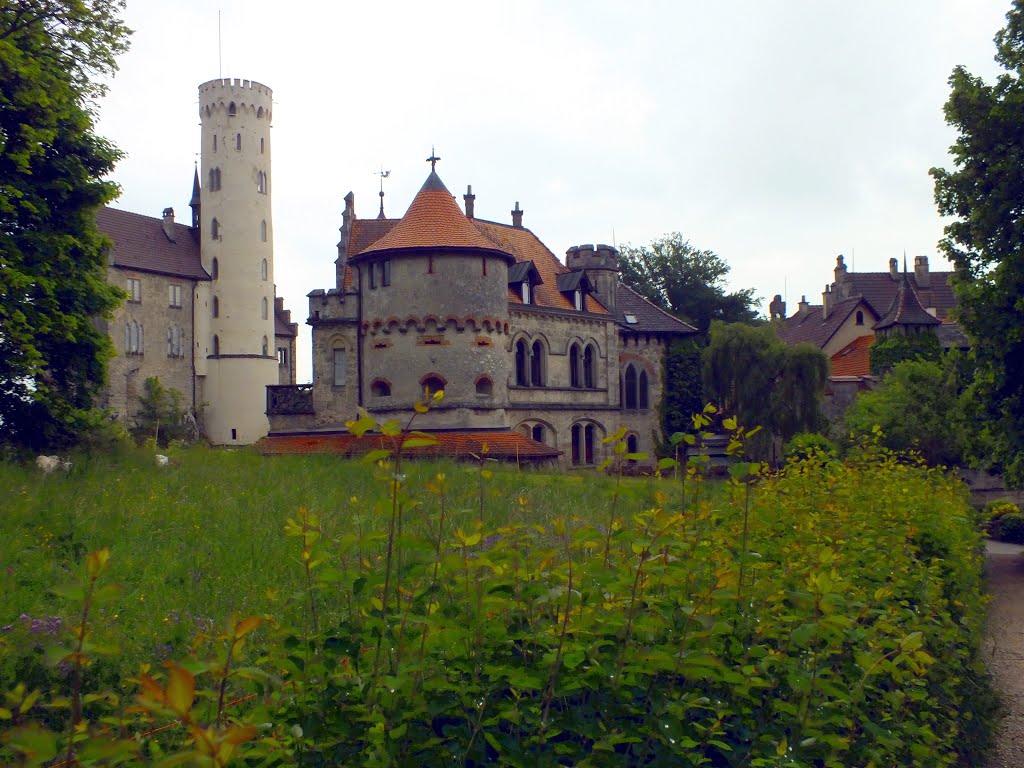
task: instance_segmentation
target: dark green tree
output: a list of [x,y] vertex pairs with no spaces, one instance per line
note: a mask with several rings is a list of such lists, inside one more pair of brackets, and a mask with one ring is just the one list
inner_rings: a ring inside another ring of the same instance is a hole
[[728,323],[739,322],[749,323],[758,320],[757,301],[753,288],[727,293],[723,282],[731,267],[712,251],[697,249],[677,231],[652,242],[650,246],[635,247],[627,244],[620,247],[620,267],[623,281],[650,301],[670,311],[696,327],[702,335],[707,336],[712,319]]
[[104,93],[100,78],[113,74],[116,55],[126,49],[128,32],[119,19],[124,0],[8,0],[0,4],[0,297],[0,440],[33,448],[71,443],[92,418],[91,402],[104,381],[109,342],[96,322],[115,307],[121,294],[105,283],[105,241],[95,227],[96,208],[117,196],[117,185],[105,180],[119,156],[117,149],[94,133],[94,103]]
[[1002,468],[1009,483],[1024,486],[1024,301],[1024,149],[1024,0],[1015,0],[1007,16],[1007,25],[995,35],[996,61],[1006,70],[991,84],[957,66],[950,78],[951,94],[945,106],[946,121],[957,131],[957,140],[950,149],[954,170],[932,168],[939,213],[955,218],[946,228],[940,247],[954,264],[960,322],[970,338],[978,371],[975,381],[976,394],[984,405],[983,424],[978,427],[990,433],[996,468]]
[[705,403],[702,382],[702,348],[694,341],[687,339],[678,341],[670,345],[665,357],[665,389],[662,401],[662,427],[664,436],[671,436],[674,432],[687,431],[691,426],[691,416],[702,411]]
[[148,377],[144,383],[144,393],[139,401],[140,407],[135,419],[134,433],[137,439],[144,441],[153,438],[157,446],[166,446],[170,441],[183,439],[187,434],[183,421],[185,413],[182,407],[182,395],[178,390],[165,388],[157,377]]
[[747,429],[761,426],[762,430],[748,447],[753,456],[762,459],[778,459],[773,453],[773,436],[786,440],[799,433],[817,431],[822,427],[821,403],[828,376],[828,360],[820,350],[809,344],[790,346],[783,344],[770,325],[727,324],[716,322],[711,325],[710,342],[704,354],[704,378],[705,394],[719,405],[722,412],[736,417]]
[[875,427],[881,428],[883,444],[895,450],[916,450],[931,465],[957,465],[962,461],[962,427],[957,377],[951,367],[933,361],[911,360],[896,364],[875,390],[859,394],[844,416],[847,437],[854,443],[863,438],[870,438]]
[[937,336],[932,331],[913,334],[893,334],[883,338],[876,337],[870,348],[870,361],[872,375],[882,375],[891,370],[897,363],[909,360],[923,360],[937,363],[941,361],[943,353],[941,344]]

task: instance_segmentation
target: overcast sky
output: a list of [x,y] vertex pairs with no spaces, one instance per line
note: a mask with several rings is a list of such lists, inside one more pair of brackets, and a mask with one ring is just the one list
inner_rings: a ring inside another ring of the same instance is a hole
[[194,160],[199,149],[197,85],[218,76],[254,79],[274,89],[273,178],[275,282],[300,325],[299,381],[310,380],[308,291],[332,287],[343,196],[353,190],[359,217],[376,216],[379,168],[392,171],[384,186],[386,214],[401,216],[430,170],[424,159],[436,148],[439,174],[458,201],[472,183],[478,217],[507,223],[516,200],[525,211],[524,221],[560,258],[571,245],[590,242],[642,244],[675,230],[731,265],[730,287],[753,287],[764,300],[785,292],[792,313],[802,293],[816,304],[840,252],[857,271],[884,271],[891,256],[929,254],[933,269],[948,268],[935,249],[944,224],[935,211],[929,167],[949,164],[947,149],[954,138],[942,115],[951,71],[957,63],[989,79],[997,73],[992,38],[1003,22],[1010,0],[698,0],[611,2],[333,2],[242,0],[129,0],[126,21],[136,34],[101,107],[99,131],[127,153],[114,176],[124,189],[115,206],[156,217],[169,205],[187,222]]

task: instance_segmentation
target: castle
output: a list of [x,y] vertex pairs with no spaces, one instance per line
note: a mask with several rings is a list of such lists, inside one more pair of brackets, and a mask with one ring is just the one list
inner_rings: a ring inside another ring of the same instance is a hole
[[[270,140],[271,90],[252,81],[216,80],[199,86],[202,151],[194,186],[191,228],[175,223],[169,210],[162,221],[104,209],[99,226],[115,240],[109,279],[127,287],[131,298],[112,323],[112,333],[124,328],[124,352],[112,365],[109,405],[130,408],[132,368],[145,377],[141,323],[150,293],[170,299],[146,327],[167,328],[167,356],[158,351],[160,368],[174,367],[176,378],[160,377],[203,405],[204,432],[214,444],[282,443],[287,437],[304,436],[309,445],[351,440],[342,426],[363,408],[380,421],[407,417],[426,391],[444,390],[444,399],[418,418],[416,428],[436,434],[440,452],[480,451],[486,442],[495,458],[531,458],[586,467],[604,459],[602,439],[624,425],[629,451],[651,451],[659,425],[659,405],[664,387],[664,357],[671,342],[696,332],[619,281],[617,250],[604,244],[571,247],[564,265],[524,223],[518,202],[508,224],[477,219],[471,186],[459,205],[439,177],[434,156],[425,182],[401,219],[385,218],[382,204],[376,218],[358,218],[352,193],[345,196],[333,287],[310,292],[308,323],[312,328],[312,384],[294,384],[295,327],[273,289]],[[150,244],[128,230],[148,225]],[[139,302],[133,280],[144,280]],[[175,305],[174,280],[183,283]]]

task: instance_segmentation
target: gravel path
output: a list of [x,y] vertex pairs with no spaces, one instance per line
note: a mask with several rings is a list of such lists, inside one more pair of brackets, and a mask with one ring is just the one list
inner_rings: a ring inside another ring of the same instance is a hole
[[987,542],[986,572],[991,596],[984,648],[996,687],[1000,693],[1005,716],[998,729],[996,747],[989,763],[989,768],[1019,768],[1024,765],[1024,554],[1024,546]]

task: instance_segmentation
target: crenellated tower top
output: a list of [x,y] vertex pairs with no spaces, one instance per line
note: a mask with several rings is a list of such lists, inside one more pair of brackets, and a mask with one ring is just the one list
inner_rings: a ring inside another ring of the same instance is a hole
[[210,118],[216,113],[222,111],[226,116],[244,115],[271,122],[273,95],[271,88],[255,81],[240,79],[223,78],[205,82],[199,86],[199,99],[200,117]]

